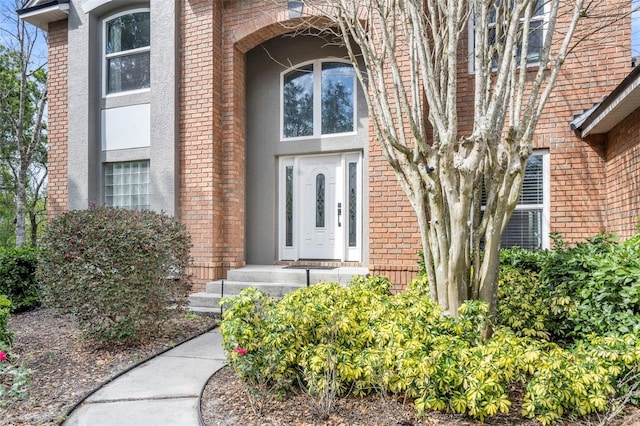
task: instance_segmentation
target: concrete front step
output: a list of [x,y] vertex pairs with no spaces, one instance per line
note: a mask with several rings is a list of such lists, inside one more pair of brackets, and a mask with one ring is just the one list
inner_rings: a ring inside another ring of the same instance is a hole
[[[242,268],[228,271],[228,281],[245,282],[270,283],[279,283],[307,285],[307,270],[303,267],[290,268],[286,266],[278,265],[249,265]],[[309,283],[314,284],[323,281],[335,282],[345,285],[351,280],[354,275],[364,276],[368,273],[368,269],[361,267],[338,267],[330,269],[320,269],[309,266]]]
[[206,288],[206,293],[221,294],[225,297],[229,297],[237,295],[243,290],[250,287],[258,289],[271,296],[279,298],[290,292],[294,291],[305,286],[304,284],[288,283],[244,282],[224,280],[218,280],[218,281],[207,283]]
[[229,271],[227,280],[221,280],[207,284],[206,292],[190,294],[189,299],[191,312],[209,315],[220,315],[220,297],[232,297],[240,293],[243,289],[251,287],[259,289],[272,297],[279,298],[290,292],[306,286],[308,281],[310,285],[320,282],[335,282],[345,285],[356,275],[365,276],[368,272],[367,268],[347,267],[338,267],[331,269],[321,269],[310,267],[308,274],[306,268],[287,268],[283,266],[257,266],[253,265]]

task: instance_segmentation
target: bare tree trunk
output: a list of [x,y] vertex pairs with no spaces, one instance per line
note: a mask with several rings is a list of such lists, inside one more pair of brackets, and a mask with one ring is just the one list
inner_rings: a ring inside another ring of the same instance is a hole
[[16,247],[20,247],[26,244],[26,185],[27,177],[26,168],[21,165],[16,180],[16,231],[15,235],[16,241]]

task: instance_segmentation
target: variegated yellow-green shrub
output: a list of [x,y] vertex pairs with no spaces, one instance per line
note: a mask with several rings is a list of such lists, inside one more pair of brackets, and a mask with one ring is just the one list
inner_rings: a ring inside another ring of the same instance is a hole
[[[486,305],[476,301],[463,305],[457,318],[448,316],[429,298],[426,278],[422,277],[410,284],[406,292],[393,296],[388,293],[390,285],[387,279],[375,278],[356,279],[347,288],[333,283],[323,283],[294,292],[277,301],[252,288],[224,302],[226,307],[221,328],[230,364],[248,384],[267,384],[266,388],[302,385],[313,397],[322,398],[329,390],[337,395],[351,394],[362,395],[377,392],[404,394],[412,400],[417,411],[444,410],[483,419],[509,410],[511,406],[509,390],[513,385],[526,389],[523,416],[537,418],[544,424],[553,424],[559,417],[577,416],[605,409],[617,386],[616,381],[640,361],[640,341],[633,336],[590,339],[571,349],[564,349],[557,344],[525,335],[538,333],[517,333],[506,327],[497,327],[492,339],[482,340],[480,331],[486,319]],[[539,328],[527,318],[534,331]]]

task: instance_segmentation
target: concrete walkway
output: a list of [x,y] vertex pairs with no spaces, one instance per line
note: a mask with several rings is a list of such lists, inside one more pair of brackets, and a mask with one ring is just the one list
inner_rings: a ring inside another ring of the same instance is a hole
[[202,390],[211,375],[224,366],[226,362],[222,345],[222,338],[217,328],[180,345],[142,364],[110,382],[91,395],[70,414],[64,425],[119,426],[158,426],[163,425],[200,426],[199,399]]

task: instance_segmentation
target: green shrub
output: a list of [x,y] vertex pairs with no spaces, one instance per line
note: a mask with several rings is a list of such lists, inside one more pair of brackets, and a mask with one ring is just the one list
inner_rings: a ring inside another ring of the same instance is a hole
[[610,333],[634,333],[640,336],[640,256],[640,234],[620,243],[610,235],[599,235],[584,243],[580,243],[570,249],[561,244],[544,260],[540,276],[543,284],[551,289],[549,303],[555,318],[550,330],[559,340],[577,340],[585,338],[591,333],[605,334]]
[[541,283],[537,272],[525,272],[510,266],[502,266],[499,277],[498,298],[496,313],[496,325],[508,327],[518,336],[524,336],[535,337],[547,340],[551,337],[548,331],[554,318],[549,304],[550,296],[548,288]]
[[4,345],[8,346],[12,345],[13,341],[13,335],[8,328],[8,323],[10,316],[12,305],[11,301],[5,296],[0,294],[0,346]]
[[[608,402],[618,390],[620,381],[640,360],[640,339],[632,335],[612,337],[594,337],[568,349],[548,341],[516,336],[511,329],[498,326],[492,339],[482,340],[479,331],[486,320],[487,306],[477,301],[463,304],[457,318],[444,315],[440,307],[429,299],[425,279],[411,283],[409,291],[391,296],[374,278],[358,279],[347,287],[329,283],[323,283],[291,293],[278,301],[254,289],[245,290],[239,296],[225,300],[226,309],[221,327],[224,345],[231,365],[247,383],[261,383],[261,389],[282,389],[299,384],[318,400],[351,392],[356,395],[390,392],[407,396],[419,412],[430,410],[445,410],[465,414],[480,420],[511,409],[510,388],[519,387],[525,390],[523,416],[536,418],[544,424],[552,424],[562,417],[574,417],[607,409]],[[538,334],[540,328],[532,317],[524,321],[532,323],[531,328],[523,326],[520,334]],[[513,287],[524,279],[521,273],[511,268]],[[532,279],[520,284],[536,289],[536,280]]]
[[190,238],[184,226],[169,216],[148,211],[134,211],[101,207],[67,213],[54,219],[48,227],[42,243],[38,275],[42,286],[44,302],[64,312],[72,314],[87,336],[106,343],[116,342],[130,344],[146,338],[157,330],[158,326],[171,316],[182,314],[190,284],[190,277],[186,274],[190,263]]
[[12,303],[14,311],[22,311],[30,309],[39,304],[39,293],[35,275],[37,267],[38,255],[37,249],[32,247],[25,246],[18,248],[0,248],[0,294],[6,295]]
[[500,252],[500,264],[501,268],[509,267],[524,273],[527,272],[534,272],[539,273],[542,267],[542,263],[548,254],[548,251],[534,251],[515,247],[507,249],[502,249]]

